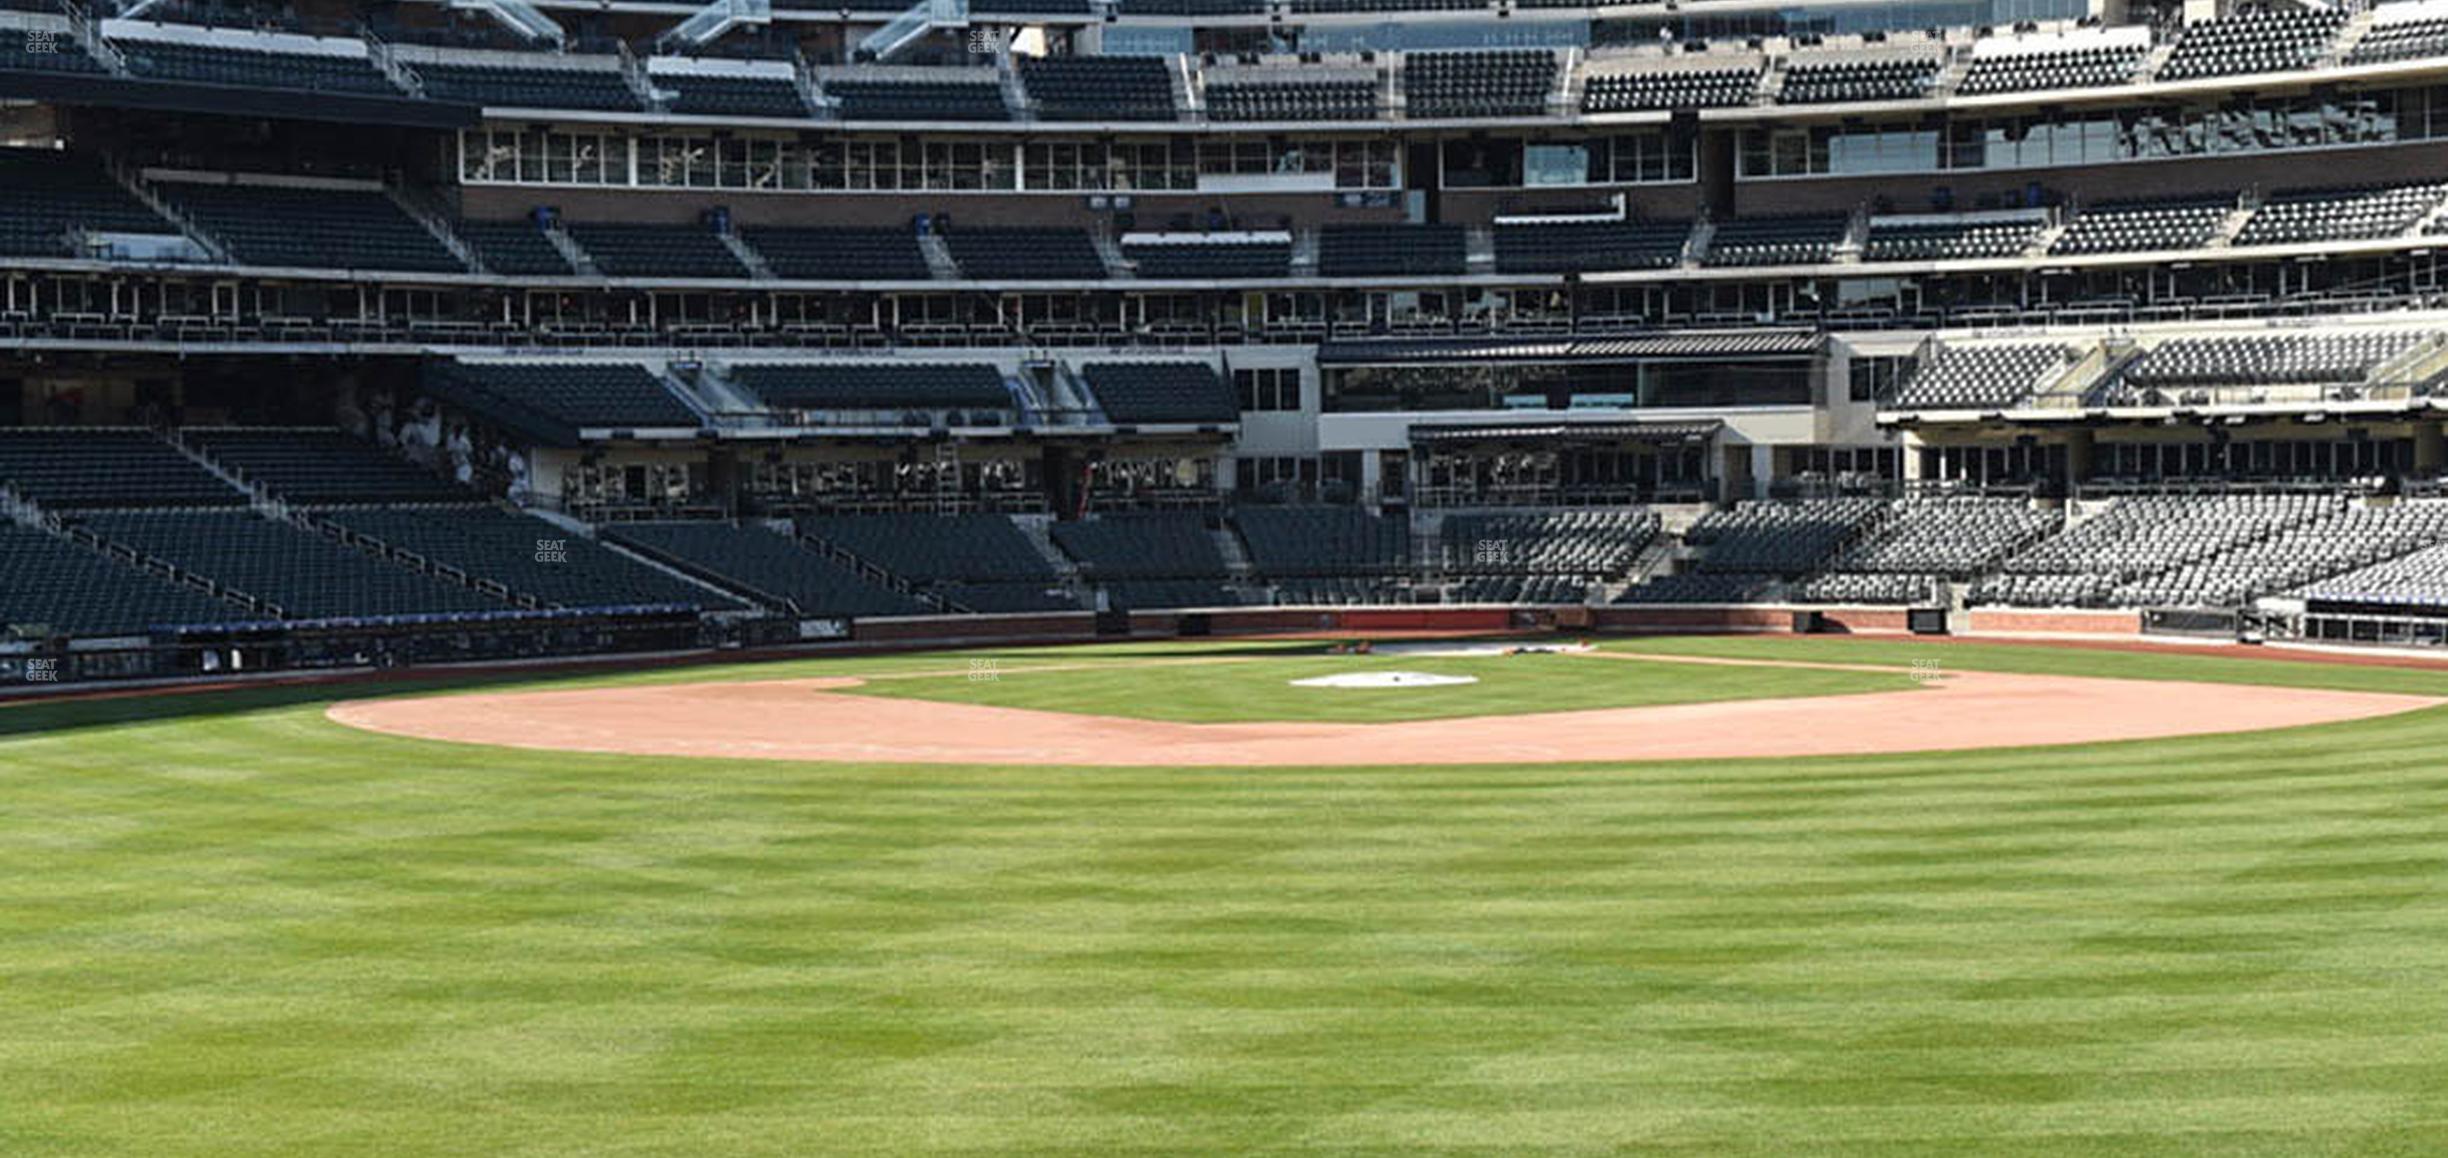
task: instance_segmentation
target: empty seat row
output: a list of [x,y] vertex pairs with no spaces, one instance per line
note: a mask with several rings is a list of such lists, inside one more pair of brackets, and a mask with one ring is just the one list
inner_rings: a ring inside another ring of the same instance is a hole
[[1377,85],[1367,80],[1305,80],[1292,78],[1239,82],[1209,82],[1204,89],[1208,118],[1219,121],[1276,121],[1299,122],[1372,120],[1378,112]]
[[1551,273],[1602,270],[1647,270],[1671,268],[1681,263],[1692,225],[1685,221],[1577,223],[1500,226],[1493,231],[1496,268],[1504,273]]
[[1174,279],[1255,279],[1288,277],[1292,248],[1290,241],[1235,242],[1126,243],[1121,249],[1126,260],[1131,262],[1138,277]]
[[1478,118],[1535,116],[1544,112],[1555,81],[1556,63],[1553,51],[1540,49],[1416,52],[1406,55],[1402,71],[1407,115],[1413,118]]
[[535,419],[560,428],[696,428],[703,424],[697,414],[670,392],[658,377],[635,363],[455,362],[435,367],[431,387],[445,397],[514,425]]
[[2122,44],[1976,55],[1955,92],[1964,95],[2118,86],[2132,82],[2146,54],[2146,45]]
[[2317,62],[2345,24],[2346,16],[2340,11],[2308,9],[2242,11],[2228,17],[2195,24],[2185,29],[2169,57],[2156,73],[2158,79],[2166,81],[2305,68]]
[[1169,121],[1177,119],[1172,78],[1163,60],[1150,57],[1093,56],[1057,56],[1023,60],[1018,72],[1040,118],[1055,121]]
[[927,614],[934,609],[919,599],[875,582],[854,568],[775,530],[712,522],[639,522],[618,524],[604,529],[606,538],[748,594],[764,603],[787,607],[804,616],[885,616]]
[[303,505],[456,502],[472,497],[460,487],[394,454],[335,429],[191,428],[180,433],[183,443],[213,461],[229,476],[287,502]]
[[1344,277],[1377,275],[1418,276],[1461,274],[1467,266],[1467,237],[1459,225],[1349,225],[1322,227],[1318,235],[1318,272],[1325,277]]
[[1235,421],[1239,415],[1238,399],[1211,365],[1201,362],[1088,363],[1081,374],[1108,419],[1117,424],[1181,423],[1222,423]]
[[1788,64],[1777,100],[1786,104],[1811,104],[1909,100],[1923,98],[1935,82],[1941,62],[1933,56],[1863,60],[1810,61]]
[[248,620],[262,617],[200,590],[170,580],[74,542],[35,529],[0,523],[0,637],[17,630],[49,635],[112,636],[144,634],[155,628]]
[[466,273],[466,265],[425,227],[378,190],[254,184],[162,183],[155,186],[159,194],[179,205],[193,224],[217,242],[234,259],[245,264],[298,267]]
[[1763,70],[1755,65],[1747,67],[1628,72],[1590,75],[1584,83],[1583,112],[1605,113],[1734,107],[1750,104],[1757,91]]
[[0,488],[51,509],[231,506],[245,503],[245,496],[150,431],[130,428],[0,427]]
[[999,371],[984,363],[823,363],[737,364],[728,369],[731,380],[774,408],[805,410],[873,409],[1009,409],[1014,403]]
[[511,611],[511,604],[465,585],[420,571],[287,522],[271,520],[248,510],[171,512],[118,512],[91,516],[86,525],[105,540],[166,561],[222,586],[277,606],[283,619],[308,619]]

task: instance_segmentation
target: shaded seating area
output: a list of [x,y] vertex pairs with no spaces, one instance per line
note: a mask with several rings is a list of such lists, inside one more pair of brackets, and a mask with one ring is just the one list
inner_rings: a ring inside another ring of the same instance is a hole
[[944,233],[944,240],[963,277],[984,280],[1101,280],[1107,276],[1106,265],[1086,232],[1078,229],[1026,227],[980,228],[961,227]]
[[359,509],[329,512],[322,516],[355,534],[371,537],[393,550],[406,551],[552,607],[573,608],[657,604],[691,605],[714,609],[739,607],[738,601],[709,592],[545,520],[492,507],[463,505]]
[[1178,118],[1171,75],[1162,59],[1150,57],[1102,56],[1052,56],[1021,60],[1019,76],[1042,121],[1171,121]]
[[741,237],[778,277],[804,279],[927,280],[932,276],[914,231],[904,228],[852,228],[750,227],[741,230]]
[[1681,264],[1692,227],[1689,221],[1658,221],[1517,225],[1499,225],[1493,232],[1497,270],[1507,273],[1561,273],[1595,270],[1647,270],[1672,268]]
[[776,409],[819,411],[837,409],[915,410],[952,409],[1009,410],[1015,405],[1001,373],[988,363],[820,363],[737,363],[728,369],[732,382]]
[[252,265],[463,273],[467,267],[441,241],[378,190],[284,185],[164,182],[154,186],[162,196],[180,206],[190,221],[220,244],[235,260]]
[[1012,119],[1001,88],[988,75],[983,81],[911,81],[851,79],[826,79],[822,84],[823,94],[836,100],[840,119],[854,121],[905,121],[998,122]]
[[285,501],[302,505],[463,502],[473,497],[458,485],[387,451],[338,430],[285,428],[190,428],[181,432],[182,441],[217,464],[225,473]]
[[281,619],[307,619],[510,611],[510,604],[473,589],[395,563],[294,524],[267,519],[249,510],[216,512],[122,512],[92,516],[86,526],[106,540],[167,561],[222,586],[278,606]]
[[1171,279],[1280,278],[1288,276],[1292,252],[1290,241],[1220,242],[1124,243],[1123,256],[1134,264],[1138,277]]
[[1078,521],[1054,523],[1050,531],[1053,542],[1080,566],[1082,573],[1092,580],[1203,579],[1219,583],[1228,576],[1228,568],[1207,515],[1181,512],[1133,512],[1104,514]]
[[1018,582],[1051,583],[1059,578],[1052,563],[1007,516],[993,514],[866,514],[804,516],[796,522],[800,534],[842,549],[901,578],[917,584]]
[[543,440],[563,445],[574,443],[580,429],[699,428],[703,420],[667,388],[660,378],[636,363],[594,362],[459,362],[434,366],[427,379],[427,390]]
[[51,509],[235,506],[245,503],[245,496],[147,429],[113,427],[0,427],[0,488]]
[[885,616],[926,614],[934,610],[921,600],[879,584],[840,561],[810,549],[788,535],[765,529],[718,522],[631,522],[605,527],[605,538],[747,594],[764,603],[809,616]]
[[588,109],[608,111],[643,111],[644,104],[613,57],[586,64],[557,67],[518,62],[514,57],[494,60],[419,61],[411,65],[428,99],[498,108],[556,109]]
[[575,273],[566,257],[536,225],[527,221],[461,221],[454,226],[455,231],[471,248],[485,267],[494,273],[534,276],[565,276]]
[[603,274],[618,277],[646,277],[745,278],[750,273],[724,241],[705,226],[622,223],[570,224],[564,228]]
[[1108,419],[1117,424],[1181,423],[1230,423],[1239,419],[1239,402],[1232,390],[1209,364],[1188,362],[1088,363],[1081,373]]
[[1318,267],[1321,275],[1331,277],[1374,276],[1424,276],[1462,274],[1467,266],[1466,236],[1462,227],[1453,225],[1328,225],[1318,232]]
[[0,148],[0,253],[30,256],[74,255],[71,234],[90,232],[174,234],[180,231],[124,189],[91,157],[50,149]]
[[1392,576],[1408,573],[1412,561],[1408,518],[1379,516],[1359,508],[1246,506],[1237,509],[1232,516],[1258,573],[1270,579],[1323,576]]
[[667,107],[673,113],[702,116],[804,119],[810,114],[797,85],[787,78],[713,73],[660,73],[653,76],[655,86],[675,92]]
[[110,41],[132,74],[150,79],[237,87],[299,90],[406,98],[406,94],[368,60],[363,42],[351,40],[314,41],[301,37],[259,37],[247,33],[201,32],[179,39],[121,38]]

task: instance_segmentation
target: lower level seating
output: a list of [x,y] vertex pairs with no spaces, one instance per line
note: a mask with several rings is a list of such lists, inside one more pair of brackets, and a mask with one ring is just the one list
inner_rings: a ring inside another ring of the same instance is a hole
[[604,537],[747,593],[764,602],[788,608],[803,616],[886,616],[927,614],[933,610],[924,602],[881,585],[848,566],[774,530],[714,522],[643,522],[618,524],[604,529]]
[[1192,513],[1154,512],[1109,514],[1078,521],[1055,523],[1051,529],[1052,540],[1064,553],[1078,563],[1083,574],[1095,580],[1174,578],[1221,580],[1228,575],[1227,564],[1207,516]]
[[1408,519],[1400,517],[1382,517],[1357,508],[1248,506],[1233,515],[1258,573],[1269,578],[1312,576],[1387,575],[1408,572],[1412,560]]
[[346,188],[319,188],[258,184],[215,184],[182,182],[157,185],[162,196],[182,206],[190,221],[218,242],[237,261],[253,265],[459,273],[467,268],[450,249],[379,190]]
[[22,629],[51,635],[106,636],[143,634],[156,627],[224,622],[259,618],[242,608],[116,560],[84,546],[32,529],[0,523],[0,638]]
[[914,584],[939,582],[1050,581],[1057,577],[1052,564],[1009,517],[992,514],[929,515],[925,514],[813,515],[798,521],[801,534],[843,549]]
[[246,497],[150,431],[130,428],[10,428],[0,428],[0,488],[51,509],[238,506]]
[[93,515],[86,524],[102,538],[157,558],[278,607],[284,619],[312,619],[508,611],[512,605],[478,591],[375,556],[304,528],[241,510],[173,513],[128,512]]
[[182,433],[182,441],[220,466],[225,473],[284,501],[301,505],[460,502],[472,497],[466,490],[389,452],[336,430],[281,428],[190,428]]
[[484,506],[419,506],[358,509],[331,512],[323,516],[351,531],[462,571],[472,578],[500,583],[515,595],[527,596],[549,606],[572,608],[659,604],[696,606],[711,610],[738,608],[740,603],[686,582],[540,518]]

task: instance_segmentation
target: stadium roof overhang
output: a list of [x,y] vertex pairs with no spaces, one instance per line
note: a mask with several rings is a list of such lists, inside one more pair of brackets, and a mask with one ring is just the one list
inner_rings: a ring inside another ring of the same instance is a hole
[[1546,422],[1478,423],[1454,425],[1414,425],[1409,432],[1413,445],[1448,445],[1491,442],[1553,443],[1609,443],[1698,444],[1712,440],[1725,426],[1720,420],[1649,422],[1611,420],[1587,422]]
[[1732,358],[1781,358],[1810,356],[1820,350],[1825,337],[1816,330],[1790,330],[1695,332],[1583,338],[1489,338],[1411,339],[1328,342],[1318,346],[1317,360],[1321,366],[1340,365],[1603,362],[1634,360],[1698,360]]

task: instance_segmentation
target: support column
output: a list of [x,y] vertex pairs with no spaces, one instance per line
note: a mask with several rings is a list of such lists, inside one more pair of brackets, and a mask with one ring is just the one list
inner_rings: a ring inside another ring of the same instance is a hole
[[2444,462],[2448,462],[2448,437],[2444,437],[2442,424],[2436,421],[2421,421],[2414,424],[2412,434],[2412,473],[2419,477],[2436,477],[2442,473]]

